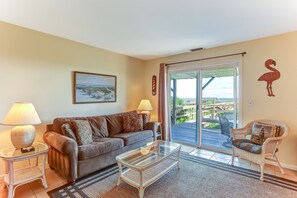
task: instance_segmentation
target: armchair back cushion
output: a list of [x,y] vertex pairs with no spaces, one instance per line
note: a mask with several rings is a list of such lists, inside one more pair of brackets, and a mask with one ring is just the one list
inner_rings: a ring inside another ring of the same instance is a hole
[[272,124],[268,124],[259,122],[255,122],[253,125],[252,129],[251,142],[253,143],[262,145],[267,138],[271,137],[275,137],[276,133],[276,130],[277,126]]

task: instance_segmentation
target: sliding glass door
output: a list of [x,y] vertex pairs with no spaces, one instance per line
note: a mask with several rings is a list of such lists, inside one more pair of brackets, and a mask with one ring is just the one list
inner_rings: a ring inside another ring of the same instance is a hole
[[237,127],[239,118],[238,109],[239,104],[238,95],[238,64],[229,64],[216,67],[203,67],[182,71],[169,71],[170,83],[170,95],[171,135],[172,141],[193,145],[200,147],[210,148],[214,150],[225,150],[227,151],[231,149],[231,136],[230,132],[232,127]]
[[237,67],[225,67],[227,68],[211,69],[202,69],[201,72],[202,87],[201,92],[202,101],[201,106],[202,129],[201,132],[201,146],[214,148],[220,150],[229,150],[232,148],[231,133],[231,128],[236,127],[238,122],[237,103],[238,99],[237,88]]
[[185,143],[197,145],[198,143],[198,137],[197,130],[199,125],[197,123],[197,108],[198,102],[197,98],[198,90],[198,71],[191,71],[189,72],[184,72],[172,73],[170,76],[171,87],[170,92],[170,98],[171,120],[171,130],[172,140],[179,142],[183,142]]

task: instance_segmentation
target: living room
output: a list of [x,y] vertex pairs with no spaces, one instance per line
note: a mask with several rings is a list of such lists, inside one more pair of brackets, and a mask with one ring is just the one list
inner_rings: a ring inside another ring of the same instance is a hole
[[[54,119],[58,117],[79,117],[107,115],[136,110],[141,100],[145,98],[150,100],[152,108],[150,121],[158,121],[158,88],[156,96],[152,94],[152,76],[157,75],[157,87],[159,83],[159,72],[161,63],[170,63],[201,59],[237,53],[246,52],[244,56],[238,56],[208,60],[207,64],[217,64],[217,61],[238,60],[241,64],[241,113],[240,126],[242,127],[250,121],[258,119],[280,120],[287,125],[290,132],[279,146],[277,155],[286,172],[283,178],[297,182],[297,158],[295,154],[297,147],[297,124],[295,120],[295,112],[297,105],[295,101],[296,94],[292,88],[297,70],[295,56],[297,49],[297,25],[295,10],[297,4],[292,1],[283,1],[271,6],[269,1],[258,2],[253,0],[250,5],[233,1],[229,1],[225,8],[230,8],[233,4],[238,10],[233,14],[225,14],[235,11],[231,8],[225,12],[218,12],[216,17],[211,19],[206,26],[199,20],[187,23],[194,14],[200,3],[202,7],[206,9],[208,5],[216,11],[220,10],[215,5],[191,1],[193,5],[189,6],[178,15],[173,12],[186,3],[169,1],[149,3],[142,3],[148,8],[143,11],[146,16],[161,12],[169,6],[172,10],[166,14],[174,15],[172,19],[167,21],[160,18],[157,27],[153,26],[155,21],[145,21],[142,15],[138,11],[141,7],[137,2],[119,3],[77,3],[63,14],[68,20],[61,19],[67,3],[63,1],[63,6],[58,6],[48,0],[43,4],[32,1],[28,2],[4,1],[0,3],[0,41],[1,85],[0,123],[4,119],[12,105],[16,102],[29,102],[34,105],[42,124],[35,125],[36,131],[35,141],[44,142],[43,137],[47,124],[52,124]],[[86,72],[116,76],[117,83],[116,92],[116,102],[104,103],[73,104],[73,71]],[[39,187],[35,192],[29,184],[16,188],[15,197],[42,197],[47,196],[47,191],[57,188],[66,182],[51,169],[46,167],[49,189],[44,189],[40,181],[35,181]],[[276,63],[276,68],[281,72],[281,78],[273,83],[273,90],[275,97],[267,96],[266,83],[257,81],[259,77],[268,71],[264,65],[267,59],[273,59]],[[10,135],[12,126],[0,125],[0,148],[11,145]],[[106,27],[116,21],[118,28],[124,30],[116,32],[112,29],[102,33],[103,40],[92,40],[92,30],[101,32],[101,22]],[[163,41],[172,34],[173,38],[182,35],[184,40],[175,41],[180,44],[178,49],[171,41],[161,48],[157,48],[157,43],[153,41],[161,34]],[[199,28],[189,29],[190,25],[208,27],[207,32],[200,35],[211,40],[211,36],[218,36],[213,40],[218,40],[215,44],[207,43],[207,39],[195,38],[193,34],[199,35]],[[0,159],[0,196],[7,197],[7,189],[4,185],[3,180],[6,163]],[[84,22],[84,15],[80,15],[78,11],[84,9],[85,14],[90,13],[95,14],[100,7],[100,12],[90,24]],[[257,26],[251,26],[257,22],[255,18],[248,20],[249,11],[254,11],[256,17],[260,17]],[[141,37],[144,42],[143,46],[137,39],[142,32],[138,29],[150,30],[150,34],[145,34]],[[115,42],[104,41],[103,34],[112,35]],[[105,15],[119,17],[107,22],[103,20]],[[240,15],[240,6],[246,6],[242,18],[234,19]],[[226,31],[224,25],[233,25],[244,24]],[[124,37],[127,29],[132,29],[135,33],[131,36]],[[181,145],[184,151],[197,149],[188,145]],[[218,194],[207,193],[200,197],[217,197]],[[157,196],[151,192],[145,192],[145,197]],[[190,49],[201,47],[206,49],[190,52]],[[126,28],[124,21],[130,18],[131,23]],[[20,168],[27,164],[17,163],[14,168]],[[272,166],[274,174],[278,170],[278,166]],[[91,25],[102,19],[96,28]],[[180,26],[171,25],[176,19]],[[164,25],[164,29],[158,32],[154,31]],[[269,15],[277,15],[277,17],[269,16],[262,16],[264,12]],[[202,10],[201,17],[209,17]],[[188,162],[181,163],[181,171]],[[132,38],[131,45],[124,43]],[[264,182],[261,186],[258,191],[266,187]],[[70,32],[77,32],[80,37],[70,37],[77,35]],[[151,188],[157,190],[159,183]],[[120,20],[121,14],[128,17]],[[180,32],[172,33],[176,27]],[[61,181],[57,185],[52,179]],[[137,190],[128,189],[138,195]],[[241,33],[238,29],[244,30],[246,35]],[[223,23],[235,19],[233,23]],[[223,37],[234,32],[231,37]],[[261,182],[258,177],[253,182]],[[141,48],[150,48],[141,52]],[[163,130],[164,136],[169,130]],[[166,193],[165,197],[173,196]],[[169,31],[165,28],[168,23]],[[66,24],[67,20],[73,23]],[[253,5],[258,7],[253,10]],[[192,38],[186,36],[191,34]]]

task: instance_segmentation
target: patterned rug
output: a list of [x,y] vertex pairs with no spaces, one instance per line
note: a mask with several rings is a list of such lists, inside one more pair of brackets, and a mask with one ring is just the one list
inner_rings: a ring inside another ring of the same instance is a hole
[[[174,197],[178,198],[211,197],[226,197],[230,198],[247,197],[278,197],[297,197],[297,182],[292,181],[274,176],[265,174],[264,183],[259,180],[259,172],[230,165],[190,155],[181,151],[180,170],[174,169],[145,189],[144,197],[149,198],[169,198]],[[100,171],[79,179],[74,185],[65,185],[48,192],[48,195],[53,198],[60,198],[64,197],[75,198],[79,197],[86,198],[129,198],[138,197],[138,190],[122,181],[120,186],[116,186],[118,175],[118,167],[114,165]]]

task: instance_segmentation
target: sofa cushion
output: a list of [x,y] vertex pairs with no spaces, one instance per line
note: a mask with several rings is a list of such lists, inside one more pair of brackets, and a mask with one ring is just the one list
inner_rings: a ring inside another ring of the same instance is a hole
[[144,130],[143,129],[143,124],[142,115],[140,114],[128,114],[123,116],[123,123],[124,133],[131,132],[135,132]]
[[109,135],[112,135],[124,132],[123,123],[123,116],[126,115],[133,114],[137,114],[137,111],[133,111],[121,113],[110,115],[104,116],[106,117],[108,129]]
[[74,120],[73,123],[75,129],[75,133],[78,145],[84,145],[89,144],[93,142],[92,135],[92,130],[90,125],[88,121],[86,120]]
[[123,132],[123,121],[122,116],[118,115],[108,115],[110,116],[106,116],[107,123],[108,127],[109,135],[117,134]]
[[90,144],[86,145],[82,145],[78,147],[78,160],[83,160],[98,156],[99,155],[103,154],[122,148],[124,145],[124,143],[122,139],[116,138],[98,138],[93,140],[95,141]]
[[72,123],[66,123],[61,126],[62,132],[62,134],[66,136],[75,140],[76,142],[77,140],[75,136],[75,131],[74,127]]
[[232,141],[232,145],[242,150],[244,150],[251,153],[257,154],[261,154],[262,149],[262,145],[259,145],[251,142],[250,140],[246,139],[237,139]]
[[106,118],[102,116],[97,116],[95,117],[88,117],[87,119],[89,122],[92,129],[93,137],[96,138],[101,137],[99,138],[108,137],[109,134],[108,131]]
[[153,132],[150,130],[143,130],[145,131],[137,132],[123,133],[112,135],[112,137],[119,138],[123,139],[125,144],[125,146],[130,145],[137,142],[144,140],[153,136]]
[[70,123],[74,121],[75,120],[85,120],[88,118],[84,117],[69,117],[65,118],[55,118],[53,122],[53,131],[54,131],[58,133],[63,134],[62,131],[61,126],[62,128],[62,125],[66,123]]

